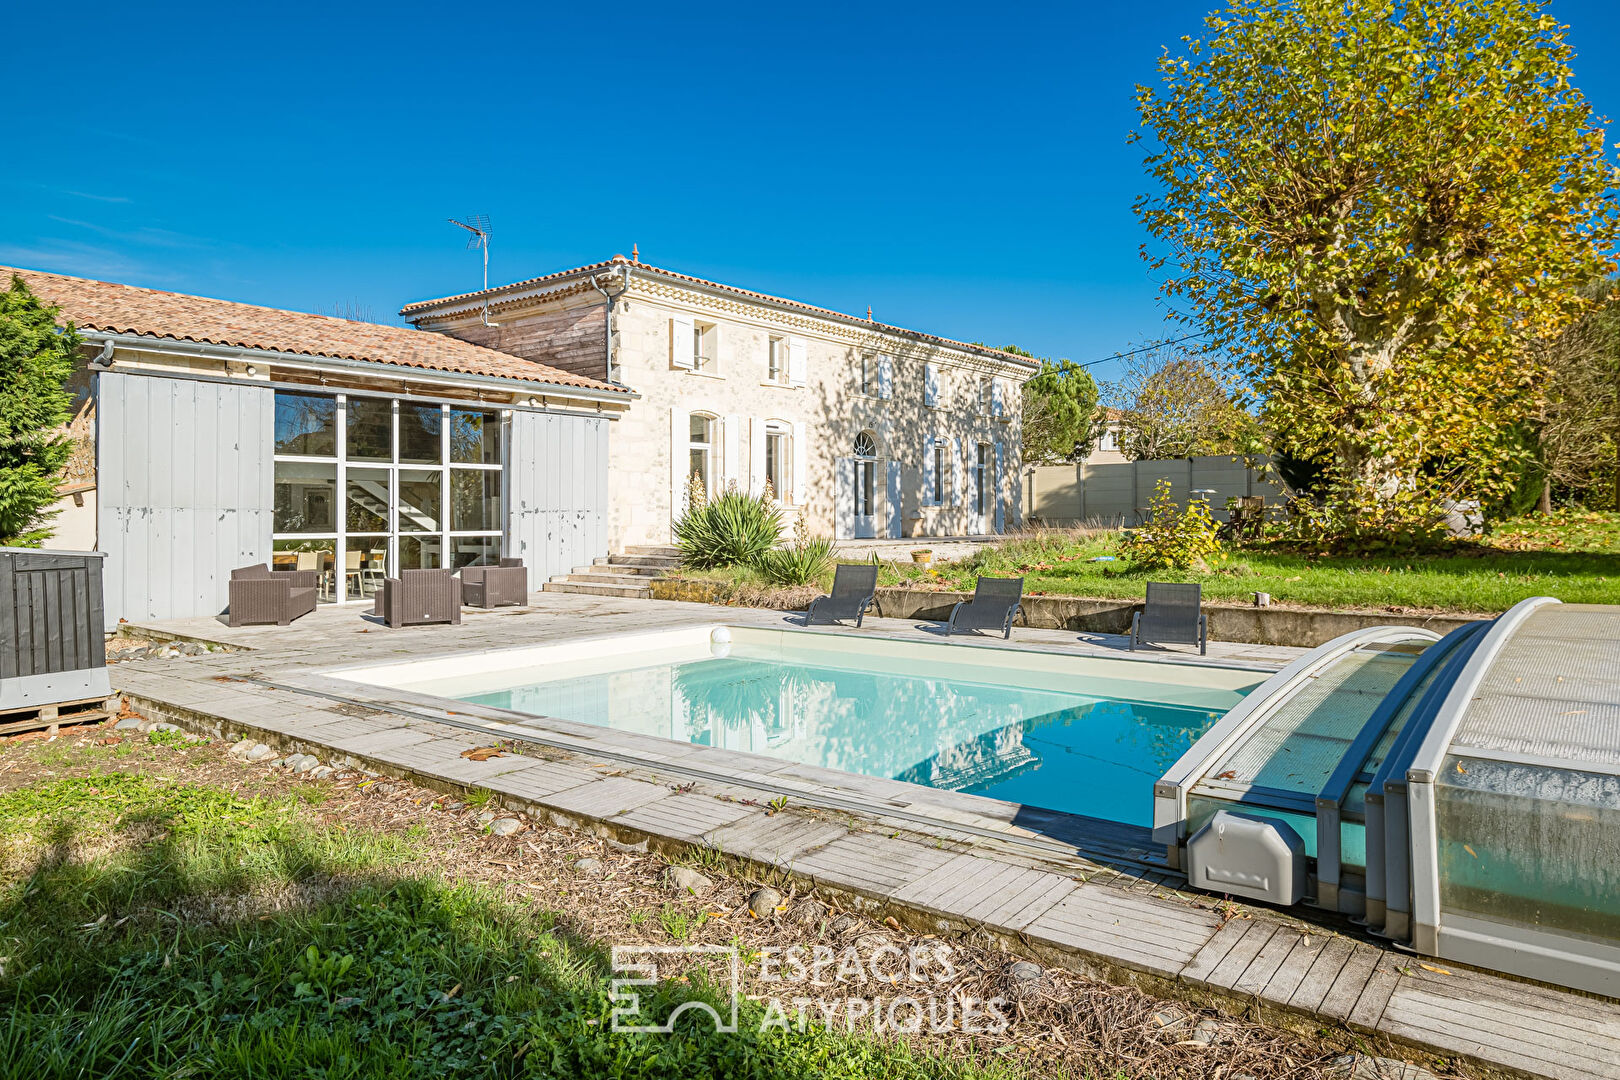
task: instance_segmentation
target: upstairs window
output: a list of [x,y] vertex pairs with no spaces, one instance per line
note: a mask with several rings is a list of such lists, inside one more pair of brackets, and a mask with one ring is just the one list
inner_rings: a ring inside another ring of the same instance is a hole
[[785,338],[773,336],[768,338],[767,361],[767,379],[772,382],[783,382],[786,378],[788,362],[787,353],[789,348]]
[[694,322],[693,327],[692,355],[694,371],[711,372],[715,371],[716,347],[718,328],[712,323]]

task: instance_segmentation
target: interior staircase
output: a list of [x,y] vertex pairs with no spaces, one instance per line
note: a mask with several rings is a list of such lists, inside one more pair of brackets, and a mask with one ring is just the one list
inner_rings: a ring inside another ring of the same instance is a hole
[[592,565],[575,567],[570,574],[555,576],[542,585],[542,591],[590,594],[621,597],[651,598],[651,591],[647,583],[680,566],[679,550],[671,546],[649,545],[628,545],[623,552],[595,559]]

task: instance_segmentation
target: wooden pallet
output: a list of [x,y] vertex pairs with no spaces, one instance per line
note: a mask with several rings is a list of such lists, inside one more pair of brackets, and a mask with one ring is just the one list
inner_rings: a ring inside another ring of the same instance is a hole
[[114,715],[108,707],[116,698],[99,697],[90,699],[16,708],[0,712],[0,737],[42,729],[53,729],[60,725],[74,725],[100,722]]

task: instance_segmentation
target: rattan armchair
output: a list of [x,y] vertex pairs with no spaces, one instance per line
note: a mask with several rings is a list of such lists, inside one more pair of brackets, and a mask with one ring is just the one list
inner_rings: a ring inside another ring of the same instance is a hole
[[288,625],[295,619],[316,610],[320,574],[313,570],[277,571],[264,564],[232,569],[229,585],[228,625],[233,627],[262,624]]
[[485,565],[463,567],[460,572],[463,603],[469,607],[492,608],[505,605],[522,605],[528,602],[528,572],[519,558],[501,558],[499,566]]
[[383,618],[390,627],[446,623],[459,625],[461,621],[462,583],[452,570],[445,569],[406,569],[396,578],[386,578],[375,602],[374,614]]

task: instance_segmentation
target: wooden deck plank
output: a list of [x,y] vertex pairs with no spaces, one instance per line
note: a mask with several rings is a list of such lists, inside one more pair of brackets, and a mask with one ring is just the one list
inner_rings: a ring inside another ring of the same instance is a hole
[[1332,938],[1329,934],[1302,932],[1288,956],[1272,975],[1260,993],[1261,998],[1278,1004],[1287,1005],[1321,952]]
[[850,831],[843,825],[812,818],[776,814],[771,816],[757,815],[716,829],[705,835],[704,843],[723,852],[778,866],[785,866],[805,851],[831,842]]
[[1290,1001],[1291,1006],[1310,1013],[1316,1013],[1344,965],[1351,955],[1354,943],[1347,939],[1335,937],[1322,949],[1304,977]]
[[887,837],[872,833],[851,833],[795,857],[789,866],[794,872],[806,874],[813,879],[856,888],[879,895],[887,895],[932,872],[955,858],[955,854],[922,844]]
[[1381,952],[1365,943],[1357,942],[1353,947],[1352,952],[1317,1009],[1320,1014],[1336,1020],[1346,1019],[1367,985]]
[[1206,922],[1156,922],[1151,917],[1156,909],[1168,907],[1165,902],[1133,897],[1135,905],[1146,918],[1134,917],[1131,911],[1121,909],[1118,894],[1110,897],[1106,888],[1087,885],[1078,887],[1029,924],[1025,931],[1029,936],[1107,954],[1112,949],[1119,958],[1156,972],[1172,976],[1180,973],[1218,930],[1218,919],[1210,913]]
[[1213,970],[1207,980],[1208,985],[1224,988],[1232,988],[1244,972],[1275,934],[1278,928],[1275,923],[1255,919],[1255,925]]
[[1498,1012],[1465,1008],[1468,1004],[1403,985],[1397,987],[1380,1024],[1381,1029],[1397,1036],[1494,1061],[1559,1080],[1611,1080],[1620,1075],[1620,1061],[1613,1047],[1594,1047],[1533,1028],[1518,1027]]
[[1301,936],[1292,927],[1278,926],[1271,938],[1261,949],[1245,970],[1238,977],[1232,987],[1238,993],[1258,997],[1272,977],[1299,943]]
[[690,792],[680,792],[653,803],[635,808],[617,818],[617,822],[639,829],[691,843],[698,843],[705,834],[719,827],[736,822],[758,811],[752,808]]
[[1401,980],[1399,960],[1387,954],[1381,954],[1377,957],[1373,971],[1361,994],[1349,1012],[1346,1021],[1351,1026],[1369,1030],[1376,1029],[1394,990]]
[[610,777],[553,793],[544,799],[548,807],[559,811],[601,819],[611,818],[630,810],[634,810],[673,796],[669,788],[628,777]]
[[1255,924],[1252,920],[1229,919],[1222,923],[1180,974],[1182,978],[1195,983],[1205,983],[1215,968]]

